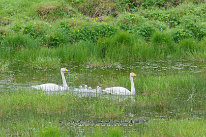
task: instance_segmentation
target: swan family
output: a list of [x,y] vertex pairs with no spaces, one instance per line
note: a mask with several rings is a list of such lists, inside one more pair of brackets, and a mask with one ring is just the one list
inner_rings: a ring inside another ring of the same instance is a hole
[[[123,87],[115,87],[105,88],[103,91],[98,85],[96,89],[92,89],[91,87],[87,87],[87,85],[83,86],[85,87],[80,86],[79,88],[74,88],[73,91],[78,92],[83,92],[98,93],[102,92],[101,93],[117,95],[135,95],[135,90],[133,78],[134,77],[137,75],[134,73],[130,73],[131,90],[131,91]],[[67,84],[64,74],[64,73],[69,71],[69,70],[65,68],[61,68],[60,71],[62,78],[63,86],[59,86],[59,85],[52,83],[48,83],[39,85],[35,85],[31,87],[34,88],[38,90],[49,91],[61,91],[68,90],[70,89]]]
[[79,86],[79,88],[74,88],[74,90],[72,91],[77,92],[81,92],[86,93],[84,92],[91,93],[101,93],[102,91],[101,87],[99,86],[96,87],[96,89],[92,89],[91,87],[87,87],[87,85],[83,86],[85,87]]

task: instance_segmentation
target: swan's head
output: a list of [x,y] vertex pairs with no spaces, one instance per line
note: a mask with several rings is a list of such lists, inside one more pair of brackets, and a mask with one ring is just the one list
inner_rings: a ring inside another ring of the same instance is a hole
[[136,74],[132,72],[131,74],[130,72],[130,78],[137,76],[136,75]]
[[69,71],[69,70],[65,68],[61,68],[61,72],[65,72]]

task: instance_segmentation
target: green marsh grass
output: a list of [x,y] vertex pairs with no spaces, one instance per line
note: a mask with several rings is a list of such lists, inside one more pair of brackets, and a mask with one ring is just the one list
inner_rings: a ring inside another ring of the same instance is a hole
[[[84,135],[89,137],[92,136],[98,136],[117,137],[121,137],[126,135],[129,136],[133,137],[138,136],[171,136],[204,136],[206,131],[205,130],[205,121],[203,120],[194,119],[172,120],[164,121],[160,120],[160,121],[155,120],[151,121],[150,122],[143,125],[142,130],[143,131],[135,129],[138,131],[136,131],[131,133],[127,132],[125,133],[123,127],[112,127],[108,128],[102,127],[94,127],[90,128],[86,127],[83,133],[78,130],[80,129],[69,127],[65,126],[67,125],[62,126],[61,124],[57,124],[57,120],[55,121],[48,122],[48,120],[40,119],[42,120],[37,120],[33,119],[33,120],[26,121],[22,121],[16,124],[15,123],[15,127],[10,125],[9,123],[3,125],[5,126],[1,126],[1,135],[8,136],[16,135],[17,136],[51,136],[57,137],[62,136],[73,136]],[[134,127],[132,128],[136,128],[138,127]]]
[[134,44],[134,40],[132,36],[129,33],[125,32],[120,32],[115,35],[115,36],[111,38],[107,38],[99,41],[98,44],[98,50],[99,54],[102,59],[107,58],[111,59],[112,60],[118,61],[123,59],[124,58],[129,58],[130,55],[132,51],[132,47]]
[[77,62],[87,64],[99,65],[115,63],[120,62],[130,62],[133,60],[142,60],[144,61],[164,58],[175,59],[178,57],[180,58],[184,58],[198,60],[204,60],[206,51],[205,50],[204,42],[194,43],[194,45],[190,47],[184,47],[192,44],[187,44],[188,40],[185,40],[178,45],[173,45],[172,50],[161,48],[146,44],[145,42],[133,43],[129,45],[124,44],[117,41],[107,39],[109,40],[99,42],[102,44],[97,45],[92,42],[80,42],[74,45],[70,44],[65,46],[63,46],[56,48],[49,48],[33,49],[20,47],[23,49],[18,51],[13,51],[12,55],[11,52],[8,48],[6,52],[4,48],[1,48],[1,58],[2,62],[8,62],[9,58],[9,66],[13,64],[19,63],[23,65],[41,69],[42,68],[58,68],[62,63]]
[[[63,95],[59,94],[50,95],[47,93],[40,92],[34,91],[30,91],[18,90],[18,91],[7,93],[2,93],[1,96],[1,103],[3,106],[1,106],[1,117],[8,117],[12,115],[17,111],[21,112],[22,111],[30,111],[34,113],[35,114],[46,114],[51,115],[64,113],[68,113],[69,115],[73,115],[74,111],[75,113],[76,111],[78,116],[78,111],[85,111],[90,113],[88,114],[92,114],[92,117],[114,117],[119,115],[123,113],[123,108],[118,107],[110,106],[110,103],[115,103],[115,100],[110,102],[109,99],[105,98],[98,100],[98,98],[94,98],[78,97],[77,95],[67,94]],[[8,104],[9,107],[4,106]],[[86,106],[84,105],[88,106],[86,108],[82,108]]]
[[[204,136],[205,132],[206,132],[205,127],[206,125],[204,120],[192,119],[185,119],[183,120],[170,120],[166,121],[162,120],[161,121],[153,120],[145,124],[145,127],[142,128],[143,131],[137,131],[133,133],[128,134],[128,136],[134,137],[139,136],[158,136],[156,137],[165,136],[190,136],[188,137],[197,136]],[[100,128],[95,129],[95,131],[92,136],[106,136],[111,137],[109,136],[118,137],[124,136],[123,131],[124,131],[122,127],[114,127],[106,130],[104,130]]]
[[[96,1],[83,1],[79,2],[55,0],[51,2],[46,1],[26,2],[20,1],[14,2],[10,2],[10,5],[5,4],[10,0],[2,0],[3,7],[0,11],[3,15],[0,18],[0,54],[2,61],[11,58],[17,54],[16,60],[21,60],[22,64],[27,64],[24,62],[35,62],[31,66],[36,66],[40,64],[46,66],[47,59],[49,61],[48,67],[54,67],[52,62],[64,63],[72,61],[90,63],[91,61],[100,62],[126,62],[132,59],[142,61],[161,59],[170,59],[205,60],[205,48],[204,44],[205,38],[205,11],[204,13],[205,2],[199,1],[195,4],[191,1],[178,1],[176,6],[169,2],[164,1],[159,7],[150,1],[140,3],[136,2],[109,2],[100,0]],[[100,2],[105,4],[105,6],[92,9],[81,9],[88,6],[88,2],[93,6]],[[36,51],[37,48],[42,54],[42,50],[45,51],[45,47],[48,47],[49,58],[40,56]],[[25,57],[32,53],[32,57]],[[170,6],[170,8],[160,8]]]
[[28,48],[33,49],[31,48],[35,49],[40,47],[40,45],[39,41],[37,41],[33,39],[27,35],[23,35],[19,33],[19,34],[14,33],[4,39],[2,43],[2,47],[5,47],[3,48],[8,50],[8,52],[14,52],[20,50],[24,48]]
[[4,61],[0,61],[0,71],[4,71],[8,69],[9,65],[9,62],[5,61],[4,63]]
[[180,50],[180,51],[185,52],[186,52],[186,56],[188,54],[193,54],[193,53],[198,51],[200,49],[198,44],[196,44],[197,42],[193,39],[185,39],[181,41],[179,46]]
[[[154,108],[154,110],[159,107],[162,108],[173,108],[178,110],[178,111],[182,109],[185,110],[189,110],[188,106],[190,105],[189,99],[191,94],[192,94],[196,95],[192,98],[197,101],[194,102],[194,103],[197,110],[202,107],[206,107],[203,105],[204,101],[203,96],[204,96],[205,86],[206,85],[205,80],[205,74],[203,71],[203,73],[195,75],[189,74],[181,74],[177,75],[171,74],[160,76],[145,76],[141,75],[137,76],[134,80],[136,91],[136,104],[137,104],[144,107],[144,106]],[[103,81],[104,85],[101,86],[105,87],[120,86],[125,87],[130,90],[130,82],[128,78],[129,77],[124,77],[118,76],[117,78],[109,79]],[[197,100],[202,100],[200,101]]]
[[205,120],[191,119],[185,119],[181,120],[177,120],[161,121],[152,121],[148,123],[148,126],[146,132],[142,135],[149,136],[185,136],[204,136],[205,132],[206,134],[205,125]]
[[163,33],[155,33],[152,40],[152,44],[149,44],[140,38],[138,40],[137,37],[126,32],[120,32],[109,38],[104,38],[99,40],[97,44],[93,42],[89,41],[81,41],[77,43],[73,44],[62,45],[53,48],[45,47],[40,48],[39,43],[31,42],[30,44],[30,38],[29,36],[24,39],[24,37],[16,43],[17,37],[13,40],[7,40],[3,41],[4,45],[1,46],[0,51],[1,52],[0,56],[2,62],[7,62],[9,59],[9,65],[19,63],[23,65],[41,69],[42,68],[58,68],[62,64],[71,62],[75,62],[87,64],[104,64],[125,63],[131,62],[135,60],[138,61],[142,61],[166,59],[179,59],[196,60],[200,60],[204,61],[206,56],[205,45],[205,39],[199,42],[193,39],[186,39],[182,40],[179,44],[173,42],[167,34]]
[[173,40],[172,39],[171,35],[167,33],[163,32],[157,32],[153,34],[152,39],[151,41],[153,46],[157,56],[158,55],[159,55],[161,59],[163,55],[163,58],[167,57],[167,56],[172,54],[177,51],[174,50],[176,50],[175,47],[176,49],[175,45],[176,46]]
[[49,121],[42,118],[37,120],[38,119],[32,118],[31,118],[27,120],[18,121],[18,123],[15,122],[17,121],[12,121],[13,125],[14,124],[16,125],[14,127],[9,124],[5,124],[5,123],[0,125],[1,129],[0,129],[2,137],[3,136],[37,136],[52,137],[50,136],[57,137],[62,136],[64,137],[68,135],[68,131],[67,130],[63,130],[55,121]]

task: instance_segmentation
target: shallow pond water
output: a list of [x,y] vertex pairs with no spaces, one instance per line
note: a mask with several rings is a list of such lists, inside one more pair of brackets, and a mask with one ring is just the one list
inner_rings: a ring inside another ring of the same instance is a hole
[[[67,80],[68,85],[74,87],[78,87],[81,85],[86,85],[90,86],[94,88],[99,85],[104,85],[104,81],[108,79],[121,77],[126,76],[124,77],[129,77],[129,73],[132,72],[136,73],[138,79],[138,76],[157,76],[173,74],[184,73],[194,73],[192,74],[200,73],[206,70],[206,62],[178,61],[157,61],[155,62],[135,62],[131,64],[119,64],[98,66],[98,67],[90,65],[73,64],[69,64],[62,66],[70,70],[65,76]],[[6,70],[0,72],[0,91],[7,91],[5,90],[20,88],[20,87],[25,88],[31,87],[33,85],[37,85],[45,83],[55,83],[62,86],[61,74],[59,69],[54,69],[40,70],[28,68],[23,68],[20,66],[11,66],[13,67]]]
[[[206,66],[206,62],[188,61],[155,61],[151,62],[135,62],[128,64],[118,64],[97,66],[93,65],[86,65],[70,63],[63,66],[69,70],[69,72],[65,74],[67,81],[69,87],[77,87],[86,85],[92,87],[94,90],[97,86],[101,86],[103,89],[111,83],[120,77],[127,78],[129,82],[129,72],[133,72],[137,74],[136,80],[139,77],[162,76],[184,74],[196,74],[204,72],[205,74]],[[62,86],[62,81],[60,73],[60,69],[54,69],[40,70],[28,68],[22,68],[22,66],[11,66],[13,67],[6,70],[0,72],[0,92],[12,91],[13,89],[22,88],[31,89],[31,85],[38,85],[46,83],[54,83]],[[96,96],[101,97],[99,96],[108,97],[104,94],[88,93],[83,93],[81,92],[80,96],[92,96],[90,97]],[[121,101],[131,97],[119,96],[113,96],[116,97]],[[174,110],[170,110],[171,117],[175,112],[171,112]],[[114,86],[119,86],[117,82]],[[145,115],[150,115],[145,111]],[[49,92],[54,94],[57,92]],[[79,94],[77,91],[75,94]],[[178,98],[174,100],[180,100]],[[137,88],[137,85],[134,86]]]

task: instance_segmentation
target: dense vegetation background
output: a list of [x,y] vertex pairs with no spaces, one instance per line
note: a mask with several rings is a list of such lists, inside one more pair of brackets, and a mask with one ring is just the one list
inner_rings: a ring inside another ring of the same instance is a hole
[[[29,90],[28,87],[22,89],[16,90],[23,83],[28,84],[31,80],[31,84],[58,81],[60,80],[57,73],[53,73],[53,69],[59,72],[59,68],[71,62],[78,63],[83,63],[96,66],[107,65],[109,69],[114,64],[129,63],[136,61],[166,60],[183,60],[206,61],[206,4],[205,0],[34,0],[0,0],[0,63],[1,83],[5,84],[8,88],[8,92],[0,92],[0,136],[38,136],[42,137],[61,136],[106,136],[110,137],[133,136],[205,136],[206,132],[205,116],[206,104],[205,94],[206,88],[206,75],[203,64],[201,71],[193,69],[189,70],[191,67],[198,68],[197,64],[180,71],[163,71],[158,74],[154,71],[143,73],[137,70],[137,77],[135,81],[136,95],[133,99],[128,98],[120,102],[119,98],[102,97],[84,97],[69,93],[63,94],[50,94],[40,91]],[[84,130],[78,129],[78,126],[70,126],[67,120],[101,120],[106,121],[109,119],[131,120],[133,118],[141,118],[140,121],[133,126],[127,134],[123,132],[129,128],[123,127],[118,127],[98,128],[96,125],[92,126],[83,127]],[[105,73],[111,74],[103,69],[104,78],[100,77],[96,79],[92,79],[92,82],[103,87],[122,86],[130,89],[130,85],[128,75],[114,73],[105,78]],[[94,75],[93,71],[86,76],[81,72],[83,79],[77,79],[75,86],[80,85],[82,81],[87,81],[91,80],[90,74],[95,76],[100,74],[100,72]],[[149,119],[149,122],[141,122],[142,119]],[[47,71],[37,71],[36,69],[47,69]],[[26,68],[36,68],[32,71]],[[2,90],[4,86],[0,85]],[[29,76],[29,80],[25,79]]]
[[[7,65],[12,64],[19,60],[28,64],[33,67],[43,67],[46,62],[48,67],[59,67],[58,64],[64,63],[69,61],[80,62],[126,62],[132,59],[141,61],[155,59],[183,59],[206,60],[206,4],[204,0],[111,0],[38,0],[34,1],[30,0],[19,0],[15,1],[7,0],[1,0],[0,5],[0,61]],[[11,59],[8,64],[7,60]],[[15,62],[13,60],[15,55]]]

